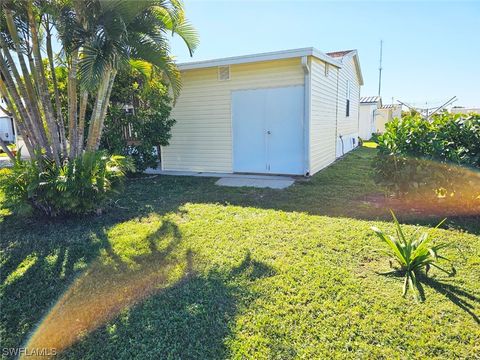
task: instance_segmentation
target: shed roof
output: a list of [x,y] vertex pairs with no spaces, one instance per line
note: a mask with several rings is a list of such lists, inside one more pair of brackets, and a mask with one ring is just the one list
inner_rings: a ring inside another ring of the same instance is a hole
[[360,85],[364,85],[363,75],[362,74],[357,50],[343,50],[341,51],[330,52],[326,54],[326,55],[330,57],[330,58],[337,59],[343,63],[344,59],[351,58],[353,58],[358,78]]
[[365,97],[361,97],[360,99],[360,103],[377,103],[382,100],[380,96],[367,96]]
[[178,68],[181,70],[186,70],[222,66],[237,64],[257,62],[293,58],[308,56],[312,56],[338,67],[342,67],[342,62],[312,47],[307,48],[303,48],[271,52],[254,54],[223,58],[201,61],[182,63],[178,64]]
[[384,109],[395,108],[399,106],[399,104],[386,104],[381,107]]
[[342,57],[352,52],[357,51],[355,50],[344,50],[342,51],[338,51],[325,53],[329,56],[334,58],[341,57]]

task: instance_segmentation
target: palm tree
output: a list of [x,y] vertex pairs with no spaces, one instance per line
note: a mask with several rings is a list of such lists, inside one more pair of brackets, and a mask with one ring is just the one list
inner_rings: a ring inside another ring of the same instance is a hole
[[[199,42],[195,29],[186,21],[182,3],[176,0],[115,0],[68,0],[10,1],[4,0],[0,22],[0,44],[3,54],[0,58],[0,94],[6,99],[9,110],[14,116],[27,148],[33,158],[39,151],[50,155],[58,164],[62,158],[79,156],[84,150],[97,150],[99,145],[112,88],[119,68],[124,66],[148,64],[161,71],[171,86],[174,97],[178,96],[181,86],[179,72],[170,54],[168,37],[175,34],[181,37],[192,54]],[[52,73],[55,66],[51,43],[52,33],[57,33],[68,70],[68,137],[64,131],[64,120],[59,107],[57,83],[53,74],[53,84],[56,113],[48,92],[44,64],[48,64]],[[95,100],[91,117],[86,120],[86,107],[89,96]],[[43,61],[41,49],[47,49],[47,62]],[[89,123],[87,140],[85,136],[86,122]],[[16,68],[19,63],[21,72]],[[18,61],[13,60],[14,53]]]

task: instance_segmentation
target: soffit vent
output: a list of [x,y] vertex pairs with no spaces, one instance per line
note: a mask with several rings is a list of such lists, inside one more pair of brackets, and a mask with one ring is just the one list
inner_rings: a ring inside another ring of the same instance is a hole
[[219,66],[218,69],[218,79],[219,81],[223,81],[230,80],[230,66],[228,65],[226,66]]

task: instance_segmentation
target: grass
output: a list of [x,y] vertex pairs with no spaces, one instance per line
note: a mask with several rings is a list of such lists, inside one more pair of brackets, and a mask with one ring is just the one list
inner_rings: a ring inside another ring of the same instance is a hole
[[364,141],[363,144],[363,146],[367,148],[371,148],[373,149],[377,148],[378,144],[376,142],[372,141]]
[[[446,229],[432,230],[435,239],[456,243],[456,247],[446,250],[444,254],[455,262],[458,276],[450,278],[433,269],[424,281],[426,301],[418,304],[410,297],[402,298],[402,279],[377,274],[389,270],[388,261],[378,250],[384,247],[369,228],[374,225],[389,233],[394,231],[387,209],[375,207],[367,200],[381,191],[372,182],[371,163],[376,150],[362,147],[309,180],[299,181],[287,190],[239,188],[221,188],[214,185],[215,179],[159,176],[131,179],[115,207],[104,215],[51,222],[40,219],[11,215],[4,209],[0,228],[1,238],[0,279],[1,311],[0,334],[3,349],[24,345],[56,348],[64,359],[211,359],[234,358],[268,359],[313,358],[435,358],[442,359],[479,357],[480,233],[478,218],[449,219]],[[401,222],[422,224],[423,231],[439,220],[437,216],[421,218],[399,213]],[[415,226],[405,225],[407,233],[415,230]]]

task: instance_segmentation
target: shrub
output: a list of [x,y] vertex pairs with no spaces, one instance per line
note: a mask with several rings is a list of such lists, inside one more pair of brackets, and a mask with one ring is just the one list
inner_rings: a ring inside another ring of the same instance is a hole
[[381,134],[379,133],[372,133],[370,140],[370,141],[374,142],[378,144],[378,139],[380,135],[381,137]]
[[11,169],[4,173],[0,182],[8,204],[21,209],[26,205],[50,217],[54,217],[75,214],[83,214],[99,210],[123,184],[126,170],[134,170],[131,161],[121,156],[108,156],[105,152],[100,151],[96,152],[87,152],[73,160],[65,160],[61,166],[57,166],[52,160],[41,156],[36,160],[21,160],[19,156]]
[[379,153],[375,161],[376,181],[398,195],[404,195],[412,193],[420,193],[424,196],[448,199],[454,199],[458,204],[460,199],[470,206],[479,206],[480,198],[480,177],[477,172],[480,168],[480,115],[467,116],[459,114],[455,115],[444,113],[432,117],[431,121],[424,120],[419,115],[407,116],[400,119],[396,119],[386,124],[386,132],[378,137]]
[[[136,69],[119,71],[112,92],[112,102],[105,120],[105,125],[101,141],[101,147],[112,153],[118,153],[132,158],[138,171],[144,171],[147,167],[157,168],[159,159],[158,152],[160,146],[168,146],[171,135],[170,131],[175,122],[170,116],[172,108],[172,100],[168,93],[168,88],[163,82],[161,74],[150,73],[147,77]],[[131,106],[133,111],[127,114],[124,108],[125,104]]]
[[444,114],[434,115],[430,121],[425,120],[418,115],[404,117],[400,119],[395,119],[387,123],[385,133],[379,136],[378,140],[380,152],[384,155],[411,156],[443,162],[448,162],[473,167],[480,168],[480,115],[467,115],[442,113]]
[[[450,272],[440,267],[437,263],[440,259],[449,260],[438,254],[438,251],[446,247],[448,244],[440,244],[432,245],[432,239],[426,231],[420,235],[415,234],[410,237],[406,236],[393,212],[392,213],[393,219],[396,226],[396,236],[387,235],[375,226],[371,229],[376,233],[378,237],[388,245],[389,250],[388,254],[399,264],[400,268],[394,271],[405,277],[403,289],[403,295],[405,297],[409,288],[413,291],[417,300],[424,301],[423,294],[419,280],[419,276],[422,270],[425,270],[425,276],[428,276],[428,272],[431,266],[432,266],[450,275],[454,275],[455,271],[453,266]],[[443,221],[436,226],[437,229],[443,222]]]

